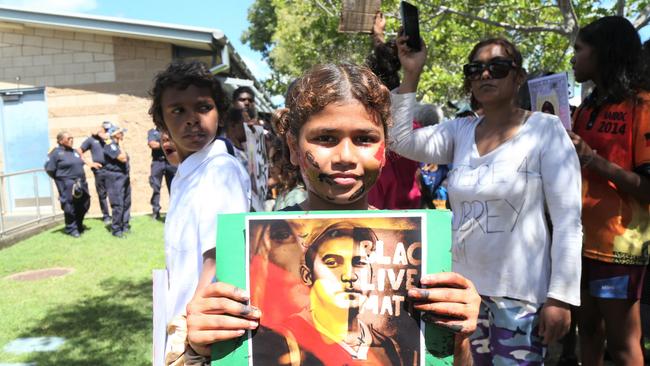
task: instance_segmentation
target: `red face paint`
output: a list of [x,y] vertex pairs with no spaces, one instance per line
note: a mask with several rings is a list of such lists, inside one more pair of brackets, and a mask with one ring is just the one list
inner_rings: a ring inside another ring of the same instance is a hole
[[381,142],[379,147],[375,155],[374,156],[375,159],[379,161],[382,167],[384,166],[385,162],[385,143],[383,142]]

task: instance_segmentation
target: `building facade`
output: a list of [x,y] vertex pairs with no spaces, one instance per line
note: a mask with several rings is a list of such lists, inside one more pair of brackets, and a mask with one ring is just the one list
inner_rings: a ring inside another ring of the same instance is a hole
[[[149,184],[150,151],[147,145],[147,131],[154,126],[148,112],[150,101],[148,94],[154,75],[176,59],[197,59],[207,63],[229,91],[240,85],[249,85],[255,90],[257,102],[263,112],[271,112],[271,101],[221,31],[113,18],[38,12],[0,6],[0,93],[2,100],[0,118],[0,171],[7,173],[21,169],[42,167],[48,151],[56,145],[55,136],[61,129],[70,132],[75,139],[75,147],[79,146],[85,138],[98,129],[103,121],[109,121],[128,129],[123,144],[131,159],[131,180],[134,212],[150,212],[149,200],[151,195]],[[15,192],[8,192],[9,206],[30,206],[30,198]],[[99,212],[96,196],[91,188],[91,214]],[[164,210],[167,206],[167,194],[165,189],[161,200]],[[90,187],[94,186],[92,172],[86,171]]]

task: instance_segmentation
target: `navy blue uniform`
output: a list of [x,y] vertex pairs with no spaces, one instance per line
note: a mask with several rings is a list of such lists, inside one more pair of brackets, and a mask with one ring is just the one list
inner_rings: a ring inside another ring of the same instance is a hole
[[92,169],[95,179],[95,187],[98,195],[100,208],[103,216],[104,221],[108,220],[110,217],[107,201],[106,176],[103,166],[105,164],[104,151],[104,147],[106,143],[103,138],[95,134],[89,137],[81,144],[80,149],[84,152],[90,150],[93,162],[102,164],[102,168],[96,169]]
[[113,235],[120,236],[130,228],[129,223],[130,217],[131,195],[128,161],[124,163],[119,161],[117,158],[121,153],[120,146],[113,141],[111,143],[104,146],[104,154],[105,162],[104,167],[107,177],[107,185],[108,197],[111,205],[112,219],[111,228]]
[[[164,177],[169,193],[172,180],[176,172],[177,168],[169,163],[166,159],[161,146],[161,148],[151,149],[152,162],[151,165],[151,173],[149,178],[149,182],[153,192],[150,202],[152,207],[153,217],[159,217],[160,208],[160,193],[163,177]],[[148,131],[148,142],[155,141],[161,144],[161,133],[156,129],[152,129]]]
[[[61,207],[64,212],[65,228],[66,233],[77,237],[83,230],[83,219],[89,208],[90,202],[90,198],[83,168],[84,162],[76,151],[66,148],[62,146],[58,146],[51,151],[45,165],[45,169],[48,175],[54,179],[59,195],[59,199]],[[73,187],[77,189],[73,193]]]

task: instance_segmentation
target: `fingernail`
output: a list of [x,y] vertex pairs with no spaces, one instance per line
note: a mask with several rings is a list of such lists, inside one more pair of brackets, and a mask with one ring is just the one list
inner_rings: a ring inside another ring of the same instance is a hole
[[240,310],[240,315],[245,316],[249,315],[254,312],[254,311],[253,307],[248,305],[244,305],[242,308],[241,312]]
[[237,332],[240,336],[242,335],[247,331],[245,330],[238,330]]
[[248,291],[238,288],[237,291],[239,297],[245,299],[243,300],[248,300],[250,299],[250,295],[248,292]]
[[255,329],[257,328],[259,324],[258,322],[250,321],[249,324],[249,329]]
[[423,313],[421,317],[423,321],[428,323],[432,323],[436,320],[435,319],[432,315],[428,313]]

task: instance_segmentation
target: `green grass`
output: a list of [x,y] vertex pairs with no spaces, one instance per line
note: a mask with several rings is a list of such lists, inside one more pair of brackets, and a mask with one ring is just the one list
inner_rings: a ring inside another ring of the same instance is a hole
[[[163,224],[144,216],[132,218],[132,233],[125,239],[118,239],[111,236],[100,220],[90,219],[84,222],[89,228],[78,240],[63,234],[61,226],[33,237],[0,251],[0,362],[35,362],[39,365],[150,365],[152,341],[152,268],[164,268]],[[66,338],[64,345],[56,352],[38,352],[18,355],[4,352],[3,347],[14,338],[38,336],[54,336]],[[7,279],[8,274],[51,267],[72,267],[74,272],[66,276],[33,281],[16,281]]]

